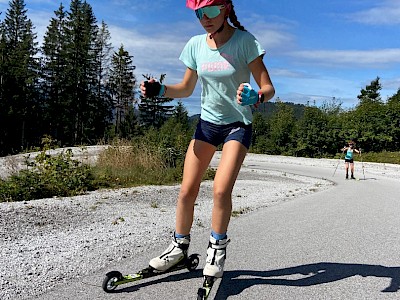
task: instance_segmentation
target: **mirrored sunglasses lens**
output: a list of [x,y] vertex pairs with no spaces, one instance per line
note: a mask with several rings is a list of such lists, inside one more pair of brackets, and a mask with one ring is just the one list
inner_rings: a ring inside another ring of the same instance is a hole
[[206,14],[207,16],[209,19],[217,17],[220,14],[221,10],[220,10],[219,6],[211,6],[203,8],[205,16]]
[[219,6],[207,6],[209,7],[200,8],[196,10],[195,11],[196,15],[199,20],[202,20],[205,14],[210,19],[217,17],[221,12],[221,10]]
[[201,8],[196,10],[195,11],[196,15],[199,20],[201,20],[203,18],[204,14],[203,9]]

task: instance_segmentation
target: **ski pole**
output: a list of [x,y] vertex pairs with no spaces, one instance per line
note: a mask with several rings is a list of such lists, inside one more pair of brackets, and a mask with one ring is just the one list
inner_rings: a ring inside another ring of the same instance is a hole
[[361,151],[362,153],[362,149],[360,147],[360,157],[362,165],[363,177],[365,181],[365,177],[364,166],[362,156]]
[[342,157],[344,153],[344,148],[346,147],[343,147],[343,150],[340,157],[335,169],[333,175],[332,176],[333,178],[335,174],[340,162],[342,159]]

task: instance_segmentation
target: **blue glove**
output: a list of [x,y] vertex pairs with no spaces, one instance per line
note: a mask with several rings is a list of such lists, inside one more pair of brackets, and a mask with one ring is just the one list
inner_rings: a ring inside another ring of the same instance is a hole
[[242,101],[241,105],[244,106],[248,105],[252,105],[256,104],[259,100],[259,96],[257,92],[253,89],[249,83],[245,83],[244,85],[244,89],[241,95],[242,99]]

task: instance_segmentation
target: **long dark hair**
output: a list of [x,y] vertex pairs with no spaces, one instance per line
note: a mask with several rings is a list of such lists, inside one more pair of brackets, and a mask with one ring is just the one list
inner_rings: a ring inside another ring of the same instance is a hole
[[230,14],[229,15],[229,19],[232,24],[237,28],[240,30],[245,31],[247,31],[241,24],[238,20],[235,12],[233,2],[231,0],[227,0],[227,4],[230,4],[231,6]]

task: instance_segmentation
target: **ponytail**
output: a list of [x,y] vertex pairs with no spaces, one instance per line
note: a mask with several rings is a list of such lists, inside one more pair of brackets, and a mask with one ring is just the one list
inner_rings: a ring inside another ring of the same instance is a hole
[[226,1],[231,5],[231,9],[229,15],[229,19],[232,24],[237,28],[240,30],[245,31],[247,31],[241,24],[238,20],[234,9],[234,6],[231,0]]

